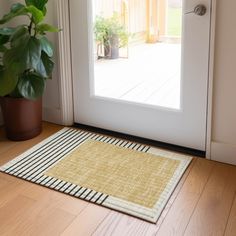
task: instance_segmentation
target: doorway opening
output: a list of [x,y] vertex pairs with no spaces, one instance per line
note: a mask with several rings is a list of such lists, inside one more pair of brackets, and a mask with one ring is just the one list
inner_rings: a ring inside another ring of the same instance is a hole
[[135,103],[144,104],[175,109],[181,109],[181,46],[182,24],[182,0],[93,0],[93,20],[94,42],[94,89],[93,94],[99,97],[116,99]]

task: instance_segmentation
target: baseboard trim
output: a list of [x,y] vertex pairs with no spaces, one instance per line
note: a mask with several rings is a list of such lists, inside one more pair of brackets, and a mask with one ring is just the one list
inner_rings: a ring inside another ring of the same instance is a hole
[[191,155],[205,158],[205,154],[207,154],[203,151],[197,150],[176,145],[171,144],[153,140],[148,139],[131,135],[126,134],[109,130],[99,128],[82,124],[75,123],[74,126],[75,127],[87,130],[92,132],[96,132],[101,134],[110,135],[119,138],[127,139],[132,141],[137,142],[156,147],[166,149],[173,151]]
[[61,125],[62,123],[62,119],[61,110],[56,108],[50,108],[44,107],[43,110],[43,120],[49,122]]
[[211,160],[217,161],[230,164],[236,165],[236,145],[231,144],[227,144],[218,142],[212,142],[211,145]]

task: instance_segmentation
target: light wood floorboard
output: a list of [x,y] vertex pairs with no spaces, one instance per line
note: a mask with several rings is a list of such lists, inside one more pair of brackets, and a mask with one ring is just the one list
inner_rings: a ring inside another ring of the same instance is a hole
[[230,215],[228,221],[228,223],[226,227],[225,234],[227,236],[234,236],[236,231],[236,196],[235,194],[234,201],[234,202],[232,206]]
[[236,187],[236,174],[235,167],[230,166],[217,163],[216,165],[215,165],[209,180],[206,185],[204,190],[192,216],[185,232],[185,235],[196,235],[200,236],[211,235],[215,235],[215,236],[224,234],[228,219],[235,195]]
[[172,206],[169,212],[161,226],[159,231],[159,235],[183,235],[184,233],[190,218],[193,213],[196,206],[207,182],[210,175],[211,175],[211,171],[215,163],[201,159],[197,159],[197,160],[182,188],[181,191]]
[[[126,236],[173,235],[202,235],[206,236],[211,235],[236,235],[236,167],[202,159],[195,158],[184,175],[176,188],[157,223],[153,224],[95,205],[19,179],[2,173],[0,173],[0,235],[20,236],[27,235],[60,235],[67,236],[80,235],[84,236],[91,235],[101,236],[105,235]],[[42,134],[32,140],[21,142],[13,142],[6,140],[4,133],[0,128],[0,165],[2,165],[62,128],[61,126],[45,123],[44,122]]]

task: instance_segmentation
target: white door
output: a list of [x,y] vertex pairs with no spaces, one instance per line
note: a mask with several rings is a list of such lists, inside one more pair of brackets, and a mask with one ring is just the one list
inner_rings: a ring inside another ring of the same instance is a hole
[[[70,0],[73,74],[74,86],[75,122],[119,132],[195,149],[205,151],[206,139],[207,96],[210,24],[211,0],[185,0],[182,4],[182,22],[181,45],[177,48],[178,37],[160,37],[156,43],[149,44],[133,43],[128,49],[135,52],[127,58],[110,59],[103,59],[96,64],[94,37],[94,0]],[[200,3],[206,7],[206,13],[201,16],[192,11]],[[165,23],[167,28],[169,21],[176,21],[173,14]],[[172,5],[179,0],[169,0]],[[139,54],[139,59],[135,58],[135,54]],[[144,96],[144,101],[140,98]],[[178,59],[178,51],[180,56]],[[158,86],[159,90],[155,90]]]

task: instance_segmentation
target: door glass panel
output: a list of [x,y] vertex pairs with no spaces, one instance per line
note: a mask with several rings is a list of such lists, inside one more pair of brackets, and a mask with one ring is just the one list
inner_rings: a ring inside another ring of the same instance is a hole
[[93,21],[94,43],[94,95],[100,97],[111,98],[131,102],[171,108],[176,109],[180,109],[181,85],[181,45],[182,23],[182,0],[93,0]]

